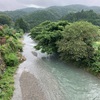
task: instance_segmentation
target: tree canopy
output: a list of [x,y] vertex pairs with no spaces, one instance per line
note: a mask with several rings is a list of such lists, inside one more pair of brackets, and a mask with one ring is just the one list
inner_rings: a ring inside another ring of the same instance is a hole
[[57,49],[56,42],[62,38],[62,32],[65,27],[68,23],[67,21],[63,21],[53,22],[48,21],[44,22],[36,27],[32,29],[31,34],[32,38],[36,38],[34,39],[38,40],[38,46],[37,44],[36,49],[41,50],[43,52],[47,52],[49,54],[57,52]]
[[80,22],[75,22],[65,27],[64,34],[63,33],[63,38],[58,42],[57,43],[58,48],[58,52],[60,52],[61,58],[65,60],[69,60],[67,59],[71,60],[84,62],[84,63],[89,64],[93,61],[93,58],[95,53],[95,49],[93,47],[93,43],[98,40],[98,27],[93,25],[90,23],[83,21],[78,21]]
[[27,32],[29,28],[28,23],[21,18],[20,18],[18,19],[17,19],[15,23],[15,27],[18,29],[23,29],[24,32]]
[[61,19],[68,20],[69,22],[73,22],[82,20],[90,22],[94,24],[95,25],[96,25],[100,26],[100,15],[96,13],[92,10],[86,11],[82,10],[81,12],[71,13],[67,15],[62,17]]
[[3,24],[11,25],[12,21],[11,22],[11,18],[6,15],[0,14],[0,25],[5,25]]
[[41,50],[43,52],[48,52],[46,53],[51,54],[55,53],[58,54],[61,58],[62,60],[67,61],[73,61],[81,64],[82,65],[91,67],[91,69],[97,72],[99,72],[100,70],[99,65],[100,65],[99,61],[100,57],[100,42],[99,44],[100,34],[99,27],[94,25],[93,24],[86,21],[80,21],[72,23],[69,23],[65,21],[61,21],[55,22],[45,21],[47,22],[44,22],[39,25],[31,30],[31,34],[32,38],[33,38],[38,41],[38,44],[34,47],[38,50]]

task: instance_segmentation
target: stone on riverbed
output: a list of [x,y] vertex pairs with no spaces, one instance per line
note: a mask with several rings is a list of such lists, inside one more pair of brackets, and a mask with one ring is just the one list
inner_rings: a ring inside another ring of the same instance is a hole
[[33,51],[32,50],[32,54],[37,57],[37,52]]

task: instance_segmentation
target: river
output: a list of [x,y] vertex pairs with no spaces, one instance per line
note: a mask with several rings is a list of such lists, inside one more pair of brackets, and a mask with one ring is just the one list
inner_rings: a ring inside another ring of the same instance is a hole
[[[36,45],[35,41],[33,41],[27,34],[23,36],[25,37],[24,38],[23,43],[25,44],[23,48],[23,52],[22,54],[26,57],[26,61],[23,62],[19,67],[15,81],[15,87],[19,89],[18,91],[16,88],[15,92],[19,98],[22,98],[20,94],[21,94],[20,81],[19,82],[22,73],[25,71],[31,73],[38,81],[39,85],[44,93],[45,95],[46,100],[100,100],[100,80],[96,77],[86,72],[79,68],[75,67],[70,64],[65,64],[59,60],[55,58],[51,58],[46,54],[41,53],[40,51],[36,51],[33,47]],[[37,99],[29,99],[32,100],[39,100]],[[18,99],[13,98],[13,100],[16,100]],[[37,54],[37,55],[33,53],[36,52]],[[20,99],[19,99],[18,100],[22,100]],[[43,100],[42,98],[41,100]]]

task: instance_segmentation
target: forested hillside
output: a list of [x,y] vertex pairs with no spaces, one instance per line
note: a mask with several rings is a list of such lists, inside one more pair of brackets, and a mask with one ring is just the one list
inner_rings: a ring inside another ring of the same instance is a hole
[[62,17],[61,20],[68,20],[69,22],[73,22],[81,20],[87,21],[99,26],[100,26],[100,15],[96,13],[92,10],[86,11],[82,10],[81,12],[71,13],[70,13],[67,15]]
[[22,17],[23,17],[34,12],[35,11],[40,10],[37,8],[23,8],[25,9],[21,9],[13,11],[5,11],[4,13],[11,17],[14,21],[19,18]]
[[60,19],[62,19],[60,18],[70,13],[76,13],[76,12],[84,10],[84,11],[89,10],[94,10],[94,12],[99,13],[100,13],[100,8],[98,7],[89,7],[81,5],[71,5],[69,6],[54,6],[47,8],[37,11],[36,11],[32,13],[27,16],[24,17],[25,19],[30,25],[32,27],[37,25],[44,21],[48,20],[52,21],[56,21]]
[[39,24],[44,21],[48,20],[52,21],[56,21],[60,19],[64,16],[68,15],[70,13],[74,13],[79,12],[83,10],[86,11],[93,10],[94,12],[99,14],[100,12],[100,7],[90,7],[82,5],[71,5],[67,6],[53,6],[46,8],[42,9],[44,8],[26,8],[18,10],[12,11],[7,11],[2,13],[9,15],[8,16],[12,18],[13,21],[15,21],[20,18],[22,18],[27,22],[28,22],[31,28]]

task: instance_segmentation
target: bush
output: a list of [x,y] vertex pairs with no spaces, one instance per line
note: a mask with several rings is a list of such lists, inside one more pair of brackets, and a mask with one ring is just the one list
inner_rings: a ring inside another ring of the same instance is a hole
[[7,66],[13,66],[17,65],[19,61],[18,60],[17,55],[14,53],[8,53],[10,54],[5,54],[4,59],[5,62]]
[[0,85],[0,100],[11,100],[13,94],[14,88],[14,78],[13,77],[17,69],[17,67],[9,67],[8,65],[7,69],[6,69],[4,74],[2,76],[1,74]]
[[22,38],[23,33],[17,33],[15,34],[17,38]]
[[58,49],[56,45],[56,42],[62,38],[62,32],[66,25],[70,25],[69,24],[67,21],[63,21],[53,22],[45,21],[47,22],[44,22],[39,25],[35,27],[31,30],[31,34],[30,34],[32,38],[33,38],[38,41],[38,44],[34,47],[38,50],[41,50],[41,52],[47,52],[45,53],[50,54],[57,53],[57,49]]
[[64,32],[63,37],[58,43],[57,41],[58,51],[60,54],[61,58],[67,61],[68,60],[70,60],[81,63],[85,65],[90,67],[94,61],[93,61],[94,59],[92,58],[96,55],[94,55],[95,50],[93,46],[93,43],[97,41],[98,39],[98,27],[88,22],[82,21],[78,21],[80,22],[75,22],[71,24],[66,26]]
[[12,51],[16,52],[17,51],[22,51],[22,46],[21,42],[13,38],[9,38],[7,41],[7,42],[12,50]]
[[[91,70],[94,72],[99,73],[100,71],[100,50],[98,49],[96,49],[95,56],[93,57],[94,61],[94,64],[93,62]],[[98,48],[100,47],[98,46],[97,46]]]
[[100,72],[100,62],[97,62],[93,63],[93,65],[91,69],[93,72],[98,73]]

